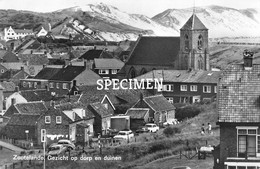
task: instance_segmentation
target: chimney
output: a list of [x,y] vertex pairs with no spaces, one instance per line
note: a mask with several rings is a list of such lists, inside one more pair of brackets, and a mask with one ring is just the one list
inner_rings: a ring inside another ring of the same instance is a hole
[[16,99],[14,98],[12,98],[11,101],[11,105],[14,105],[16,103]]
[[246,49],[245,51],[244,49],[243,56],[244,62],[244,66],[245,70],[251,70],[253,65],[253,58],[254,52],[251,52]]
[[15,92],[19,92],[19,86],[15,86]]

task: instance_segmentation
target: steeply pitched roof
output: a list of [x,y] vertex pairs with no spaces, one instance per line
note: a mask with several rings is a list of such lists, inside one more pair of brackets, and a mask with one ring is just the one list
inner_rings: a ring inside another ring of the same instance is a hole
[[182,30],[207,30],[207,28],[205,26],[195,14],[193,14],[184,25],[181,29]]
[[4,72],[0,77],[0,79],[11,79],[12,78],[22,70],[8,70]]
[[163,82],[174,82],[193,83],[218,83],[218,81],[221,76],[222,71],[210,71],[198,70],[194,71],[180,70],[154,70],[140,76],[136,77],[138,80],[150,78],[151,79],[157,78],[158,79],[163,79]]
[[37,114],[39,115],[45,112],[46,110],[47,112],[47,109],[44,103],[45,102],[30,102],[26,103],[20,103],[14,104],[15,108],[17,109],[20,114],[28,114],[37,115]]
[[249,123],[260,123],[260,96],[259,98],[260,92],[260,65],[253,65],[252,70],[245,70],[243,65],[233,65],[223,73],[223,75],[219,83],[218,96],[218,102],[219,122],[228,123],[242,123],[240,122]]
[[53,99],[53,96],[51,96],[51,92],[46,90],[22,90],[21,92],[20,90],[20,94],[29,102],[38,101],[49,101]]
[[46,67],[42,69],[34,78],[35,79],[43,79],[48,80],[52,77],[63,68],[54,68]]
[[143,98],[143,99],[153,110],[157,112],[157,111],[159,112],[172,110],[177,109],[162,95],[154,95],[156,96],[151,96]]
[[113,58],[95,58],[94,60],[95,68],[98,69],[121,69],[124,65],[124,63],[120,60]]
[[41,116],[39,115],[33,115],[29,114],[31,115],[25,114],[13,114],[8,122],[7,126],[8,125],[12,125],[25,126],[35,126],[38,118]]
[[63,68],[59,71],[53,76],[48,80],[54,80],[67,81],[71,81],[86,69],[85,68],[84,66],[72,66],[70,65],[68,66],[64,68]]
[[130,116],[131,119],[144,119],[145,115],[149,112],[149,109],[147,108],[132,108],[128,109],[125,115]]
[[177,58],[179,52],[180,46],[180,38],[178,37],[149,37],[143,36],[139,38],[139,39],[131,54],[129,60],[125,63],[128,65],[158,65],[169,66],[173,66],[175,61]]
[[106,109],[104,105],[99,102],[95,102],[97,103],[91,103],[89,106],[93,108],[96,113],[97,113],[102,117],[112,116],[114,114],[110,114],[112,113],[107,110],[109,109]]
[[2,62],[8,62],[6,63],[11,62],[19,62],[19,59],[17,55],[10,51],[7,51],[4,55],[2,59]]
[[104,51],[102,50],[90,49],[92,50],[89,50],[83,54],[83,55],[79,57],[79,59],[94,60],[94,58],[99,58],[100,57],[102,52]]

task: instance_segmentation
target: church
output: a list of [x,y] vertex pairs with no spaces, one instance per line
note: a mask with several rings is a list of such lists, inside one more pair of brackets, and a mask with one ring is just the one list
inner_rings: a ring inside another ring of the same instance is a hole
[[134,78],[141,75],[153,70],[210,70],[209,60],[208,43],[208,30],[205,26],[196,15],[194,12],[193,14],[184,25],[180,30],[180,37],[168,37],[146,36],[140,36],[137,41],[133,49],[130,54],[129,58],[122,69],[118,73],[118,78],[120,79],[125,78],[129,79]]

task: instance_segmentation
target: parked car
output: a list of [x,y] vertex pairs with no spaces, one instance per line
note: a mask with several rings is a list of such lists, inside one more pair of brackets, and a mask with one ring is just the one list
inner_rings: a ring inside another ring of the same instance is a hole
[[133,130],[129,130],[128,129],[120,131],[119,130],[118,134],[113,137],[114,139],[119,140],[128,140],[134,137],[134,135],[132,131]]
[[144,127],[142,127],[136,130],[136,134],[146,133],[151,132],[147,129],[149,128]]
[[68,149],[68,148],[62,145],[58,144],[54,145],[53,145],[48,148],[47,155],[50,156],[58,156],[64,154],[65,154]]
[[151,132],[156,132],[160,129],[159,128],[156,124],[151,123],[147,123],[145,126],[145,128],[146,128]]
[[70,141],[71,140],[66,139],[62,139],[57,142],[58,143],[51,144],[51,146],[55,145],[59,144],[57,145],[62,145],[66,147],[71,150],[74,150],[75,148],[75,144]]

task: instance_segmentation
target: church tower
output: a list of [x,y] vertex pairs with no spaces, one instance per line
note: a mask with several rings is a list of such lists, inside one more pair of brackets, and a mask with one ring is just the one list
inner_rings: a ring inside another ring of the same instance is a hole
[[184,70],[209,70],[210,68],[209,63],[208,42],[208,30],[205,26],[194,13],[193,14],[184,25],[180,30],[180,42],[179,63],[179,69]]

